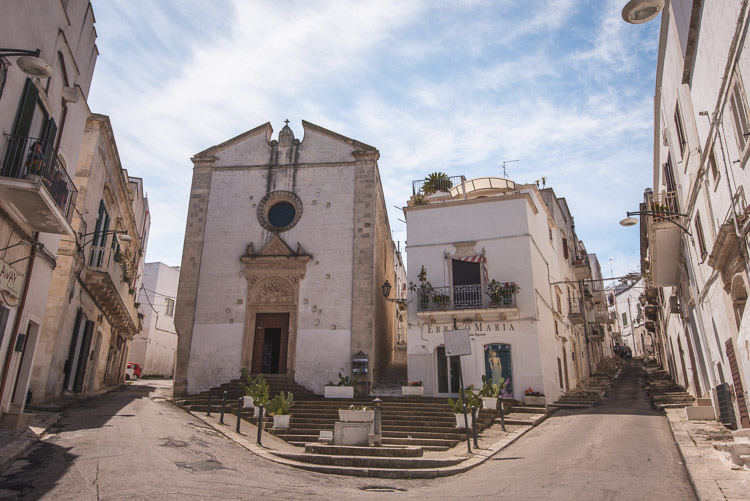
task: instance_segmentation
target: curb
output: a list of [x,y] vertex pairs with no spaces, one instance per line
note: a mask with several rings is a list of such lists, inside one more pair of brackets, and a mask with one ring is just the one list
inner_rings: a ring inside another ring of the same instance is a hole
[[696,467],[699,464],[704,462],[700,452],[692,440],[682,421],[675,416],[674,419],[669,414],[676,414],[668,411],[670,410],[665,408],[664,413],[668,423],[692,486],[698,499],[702,501],[723,501],[727,500],[711,475],[705,473],[701,475]]
[[[546,416],[532,426],[510,432],[500,440],[492,444],[487,449],[481,449],[470,457],[464,460],[458,465],[437,468],[409,469],[365,468],[319,465],[291,460],[280,457],[273,453],[271,449],[259,446],[246,438],[253,434],[248,432],[247,437],[232,430],[217,428],[214,424],[199,413],[189,412],[189,414],[198,419],[227,438],[237,443],[251,452],[275,463],[318,473],[365,477],[399,479],[425,479],[440,478],[459,474],[469,470],[483,463],[513,443],[548,417]],[[257,433],[257,428],[250,423],[246,422],[249,427]]]
[[40,427],[30,426],[21,434],[4,447],[0,456],[0,475],[9,468],[16,460],[22,456],[46,435],[48,429],[58,422],[62,416],[58,413],[49,416],[49,420],[43,423],[44,427],[40,431],[38,435],[33,429]]

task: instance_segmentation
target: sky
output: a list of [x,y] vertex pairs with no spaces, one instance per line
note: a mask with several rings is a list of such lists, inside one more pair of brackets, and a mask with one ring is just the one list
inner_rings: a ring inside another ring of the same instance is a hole
[[401,210],[411,194],[412,182],[436,171],[469,178],[504,175],[520,184],[546,178],[546,185],[566,200],[588,252],[598,254],[604,276],[618,276],[639,269],[638,227],[623,228],[618,224],[628,210],[636,210],[646,188],[652,184],[653,101],[660,18],[638,26],[625,23],[620,14],[626,0],[396,0],[360,1],[336,0],[269,1],[241,0],[93,0],[99,53],[88,102],[92,111],[110,116],[123,167],[144,181],[152,216],[146,260],[180,266],[192,171],[191,156],[269,121],[276,136],[287,118],[297,138],[303,138],[302,119],[379,148],[379,167],[393,235],[403,250],[406,234]]

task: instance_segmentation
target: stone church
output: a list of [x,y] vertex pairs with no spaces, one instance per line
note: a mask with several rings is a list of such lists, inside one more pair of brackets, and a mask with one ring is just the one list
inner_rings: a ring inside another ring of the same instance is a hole
[[374,383],[393,358],[396,306],[384,298],[381,286],[387,280],[395,284],[394,250],[377,163],[378,149],[303,120],[304,140],[296,139],[287,122],[274,141],[270,122],[195,155],[189,206],[175,315],[178,343],[174,395],[192,394],[239,377],[242,367],[254,373],[289,374],[298,383],[320,394],[328,380],[338,381],[338,373],[351,375],[353,356],[362,351],[368,359],[367,382]]

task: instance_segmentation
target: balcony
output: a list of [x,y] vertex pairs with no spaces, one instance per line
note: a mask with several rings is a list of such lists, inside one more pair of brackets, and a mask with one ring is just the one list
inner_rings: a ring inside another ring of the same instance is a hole
[[412,182],[413,194],[412,196],[425,195],[429,195],[439,191],[448,192],[453,187],[461,183],[465,176],[452,176],[441,180],[437,180],[434,182],[426,182],[426,179],[418,180]]
[[125,279],[122,266],[115,260],[115,250],[110,247],[101,247],[91,246],[85,252],[85,272],[83,279],[96,301],[116,328],[132,336],[137,333],[137,311],[134,305],[134,298],[130,291],[130,285]]
[[579,299],[575,298],[568,298],[568,317],[571,323],[578,324],[582,324],[586,321],[582,311],[581,306]]
[[576,280],[582,280],[589,279],[593,276],[591,274],[590,261],[587,255],[584,254],[575,256],[571,261],[574,276]]
[[677,285],[678,281],[683,228],[685,221],[684,216],[679,215],[679,203],[677,191],[659,193],[650,195],[647,201],[647,210],[653,213],[647,216],[648,222],[648,234],[653,285],[660,287]]
[[72,181],[50,145],[45,149],[36,138],[5,134],[2,150],[2,163],[0,167],[0,201],[5,209],[13,218],[31,231],[67,235],[72,236],[74,233],[70,224],[77,196],[77,191]]
[[517,308],[516,293],[513,286],[501,287],[496,302],[489,296],[487,284],[435,287],[430,290],[416,289],[418,312],[443,311],[477,309],[491,309],[498,308],[513,309]]

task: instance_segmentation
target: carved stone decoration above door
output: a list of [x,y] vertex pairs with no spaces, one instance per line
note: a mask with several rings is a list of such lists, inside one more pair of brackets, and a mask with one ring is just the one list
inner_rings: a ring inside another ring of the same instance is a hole
[[[242,362],[243,367],[250,368],[253,361],[253,352],[263,345],[257,339],[256,319],[262,314],[289,314],[288,336],[284,338],[286,345],[281,351],[285,356],[285,363],[280,363],[279,367],[283,367],[286,372],[293,373],[296,352],[297,314],[301,281],[305,277],[307,266],[311,259],[310,255],[292,251],[279,235],[275,235],[255,254],[252,245],[248,245],[245,253],[241,258],[243,272],[247,280],[247,312],[245,319]],[[301,251],[301,245],[297,244],[297,249]]]

